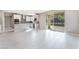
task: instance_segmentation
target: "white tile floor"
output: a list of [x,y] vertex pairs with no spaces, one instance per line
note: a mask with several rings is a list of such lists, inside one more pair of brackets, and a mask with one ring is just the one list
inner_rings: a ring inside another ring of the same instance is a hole
[[44,48],[48,49],[61,48],[79,48],[79,37],[78,36],[70,35],[72,34],[67,34],[59,32],[55,32],[48,30],[31,30],[33,31],[25,32],[26,31],[22,32],[12,32],[4,33],[0,34],[0,48],[8,49],[6,48],[10,49],[14,49],[17,48],[15,49],[22,48],[29,48],[27,49],[32,48],[34,49],[35,48],[42,49],[46,49]]
[[9,32],[0,34],[0,48],[5,49],[72,49],[79,48],[79,36],[74,35],[70,34],[63,33],[61,32],[57,32],[49,30],[28,30],[30,31],[23,30],[25,31],[17,32]]

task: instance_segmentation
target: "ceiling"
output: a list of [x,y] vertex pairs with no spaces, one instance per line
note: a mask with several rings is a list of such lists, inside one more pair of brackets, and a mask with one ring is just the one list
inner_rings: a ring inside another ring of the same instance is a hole
[[42,13],[48,10],[5,10],[5,12],[18,13],[18,14],[29,15],[35,15],[37,13]]

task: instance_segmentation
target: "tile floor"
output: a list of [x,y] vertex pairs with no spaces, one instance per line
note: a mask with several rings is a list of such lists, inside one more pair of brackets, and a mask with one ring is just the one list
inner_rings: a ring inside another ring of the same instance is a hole
[[21,31],[17,32],[11,32],[1,33],[0,36],[0,48],[3,49],[78,49],[79,47],[79,36],[71,34],[60,32],[53,31],[49,30],[34,30],[30,29],[32,30],[24,30],[20,32]]

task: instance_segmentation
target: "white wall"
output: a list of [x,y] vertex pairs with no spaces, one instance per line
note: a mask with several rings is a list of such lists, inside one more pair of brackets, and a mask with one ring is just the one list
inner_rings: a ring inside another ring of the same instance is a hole
[[46,20],[46,15],[47,14],[43,13],[39,15],[39,17],[40,29],[47,29]]
[[66,32],[79,33],[79,11],[77,10],[66,10],[65,13],[65,30]]
[[1,32],[2,20],[2,12],[0,12],[0,32]]
[[4,32],[5,30],[5,23],[4,16],[4,12],[2,11],[0,11],[0,32]]

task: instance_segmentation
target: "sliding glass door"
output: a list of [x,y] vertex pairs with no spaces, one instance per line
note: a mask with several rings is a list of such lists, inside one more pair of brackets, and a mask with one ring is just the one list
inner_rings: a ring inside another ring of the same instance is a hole
[[52,15],[47,15],[47,19],[48,29],[54,30],[57,31],[64,31],[64,25],[65,27],[64,22],[65,24],[64,12],[58,12],[60,13],[55,13]]

